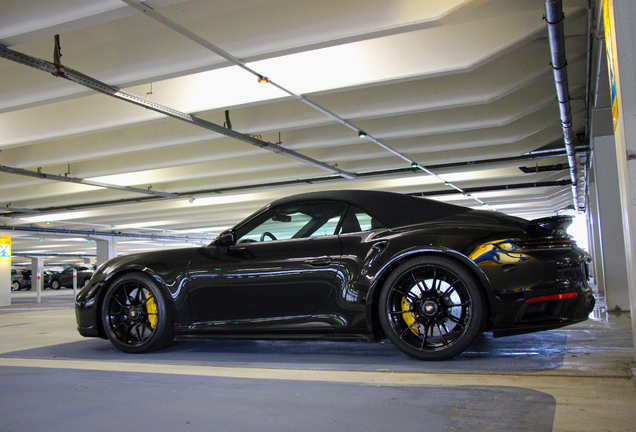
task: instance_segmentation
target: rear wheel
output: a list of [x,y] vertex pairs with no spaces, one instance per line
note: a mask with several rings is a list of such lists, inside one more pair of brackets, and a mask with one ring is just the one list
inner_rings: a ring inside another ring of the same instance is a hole
[[17,291],[19,291],[21,288],[20,283],[18,281],[14,281],[12,284],[12,290]]
[[483,296],[477,282],[471,273],[461,265],[445,257],[426,256],[412,259],[404,263],[394,270],[382,288],[379,304],[380,320],[384,331],[392,343],[404,353],[421,360],[443,360],[451,358],[466,350],[483,330],[486,315]]
[[174,340],[173,317],[172,311],[167,301],[167,297],[153,279],[142,273],[131,273],[119,277],[113,281],[105,294],[101,307],[101,314],[103,327],[108,338],[118,349],[130,353],[140,353],[158,350],[167,346]]

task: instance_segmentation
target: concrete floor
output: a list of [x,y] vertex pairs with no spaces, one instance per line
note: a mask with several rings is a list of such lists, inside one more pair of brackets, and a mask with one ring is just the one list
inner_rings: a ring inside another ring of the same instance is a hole
[[414,361],[386,343],[257,341],[180,341],[165,351],[144,355],[127,355],[116,350],[108,341],[82,338],[75,330],[72,290],[43,291],[41,304],[35,304],[35,292],[13,292],[13,306],[0,308],[0,431],[287,431],[503,431],[636,431],[636,389],[629,375],[635,366],[629,314],[607,316],[600,309],[595,320],[553,331],[498,339],[485,335],[465,353],[452,360],[435,363]]

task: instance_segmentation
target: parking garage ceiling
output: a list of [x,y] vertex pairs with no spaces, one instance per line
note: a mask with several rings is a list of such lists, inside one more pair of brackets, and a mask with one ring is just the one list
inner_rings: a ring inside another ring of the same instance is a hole
[[[552,69],[543,1],[467,0],[350,0],[346,1],[244,0],[237,2],[200,0],[154,0],[145,2],[113,0],[0,0],[0,46],[68,68],[103,83],[250,138],[250,143],[104,94],[47,72],[0,58],[0,224],[13,239],[13,251],[32,255],[40,251],[95,254],[95,248],[83,236],[53,236],[51,231],[112,232],[134,236],[118,239],[120,254],[159,247],[186,246],[185,236],[200,245],[273,199],[301,192],[330,189],[374,189],[426,195],[438,200],[531,218],[572,212],[573,198]],[[588,22],[587,1],[563,1],[567,64],[574,133],[581,136],[579,157],[585,153]],[[579,165],[581,198],[583,194],[585,170]],[[54,57],[55,35],[59,35],[59,62]],[[272,144],[269,151],[257,142]],[[259,83],[258,74],[270,82]]]

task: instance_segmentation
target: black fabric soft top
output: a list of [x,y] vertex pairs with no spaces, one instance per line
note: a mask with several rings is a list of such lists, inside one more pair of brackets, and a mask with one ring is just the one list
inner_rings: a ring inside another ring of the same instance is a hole
[[379,221],[387,228],[393,228],[442,219],[471,211],[469,208],[440,202],[433,200],[390,192],[361,190],[337,190],[333,191],[312,192],[283,198],[270,204],[269,208],[275,207],[284,204],[300,201],[333,200],[347,202],[360,208]]

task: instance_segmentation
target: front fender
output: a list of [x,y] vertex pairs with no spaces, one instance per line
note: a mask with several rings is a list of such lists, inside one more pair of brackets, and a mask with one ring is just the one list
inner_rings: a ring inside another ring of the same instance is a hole
[[186,293],[182,288],[186,278],[185,271],[172,273],[167,271],[167,267],[161,264],[143,264],[117,258],[100,267],[88,284],[78,295],[76,301],[77,320],[82,322],[82,326],[91,330],[86,332],[88,336],[97,336],[104,337],[105,335],[101,326],[101,318],[100,313],[103,297],[108,287],[116,278],[125,274],[140,272],[150,276],[168,294],[168,298],[172,300],[168,305],[174,311],[175,324],[182,325],[190,325],[192,320]]

